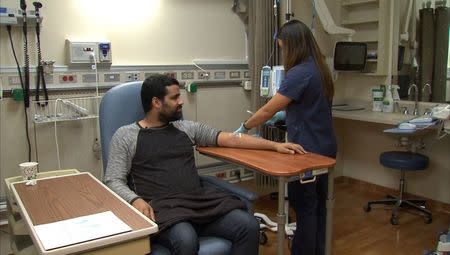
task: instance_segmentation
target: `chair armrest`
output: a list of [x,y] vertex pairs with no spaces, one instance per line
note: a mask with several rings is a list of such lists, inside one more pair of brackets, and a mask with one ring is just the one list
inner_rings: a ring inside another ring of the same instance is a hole
[[236,185],[232,184],[228,182],[212,176],[200,176],[200,180],[201,180],[203,186],[207,186],[214,187],[227,191],[237,196],[241,199],[247,203],[248,202],[250,203],[254,201],[259,197],[256,193],[240,187]]

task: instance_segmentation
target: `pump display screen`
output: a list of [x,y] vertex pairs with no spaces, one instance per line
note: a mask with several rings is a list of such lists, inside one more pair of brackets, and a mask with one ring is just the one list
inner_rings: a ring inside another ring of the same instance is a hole
[[334,70],[363,70],[365,67],[367,55],[367,44],[359,42],[337,42],[335,47],[334,56]]

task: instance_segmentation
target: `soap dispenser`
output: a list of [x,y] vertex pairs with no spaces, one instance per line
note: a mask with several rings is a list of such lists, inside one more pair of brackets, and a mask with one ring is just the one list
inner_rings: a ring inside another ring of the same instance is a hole
[[400,86],[398,85],[392,85],[392,95],[394,102],[400,100],[399,92]]
[[392,94],[392,86],[390,85],[388,85],[386,91],[385,96],[383,100],[383,112],[393,112],[394,104],[394,102]]

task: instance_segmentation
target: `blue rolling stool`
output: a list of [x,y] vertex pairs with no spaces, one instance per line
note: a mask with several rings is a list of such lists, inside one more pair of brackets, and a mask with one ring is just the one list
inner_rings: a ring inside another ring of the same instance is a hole
[[425,170],[428,166],[429,160],[427,156],[417,153],[405,151],[390,151],[381,153],[379,160],[382,165],[389,168],[401,170],[401,175],[399,187],[399,197],[388,195],[386,200],[369,201],[364,207],[365,212],[370,212],[372,204],[383,204],[394,205],[391,219],[390,221],[392,225],[398,225],[398,220],[397,216],[399,208],[406,206],[410,208],[418,210],[423,213],[425,219],[425,223],[428,224],[432,222],[432,216],[430,211],[425,208],[425,200],[405,200],[403,197],[406,181],[405,180],[405,171],[412,171]]

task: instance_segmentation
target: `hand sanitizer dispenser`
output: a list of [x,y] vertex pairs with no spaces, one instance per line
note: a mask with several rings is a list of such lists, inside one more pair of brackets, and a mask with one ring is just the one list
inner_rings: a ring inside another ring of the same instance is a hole
[[400,100],[399,92],[400,86],[398,85],[392,85],[392,92],[393,100],[395,101]]
[[385,95],[383,102],[383,112],[393,112],[394,104],[394,102],[392,94],[392,86],[388,84]]

